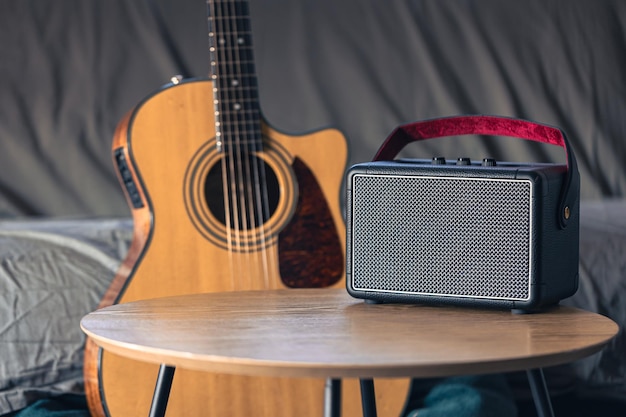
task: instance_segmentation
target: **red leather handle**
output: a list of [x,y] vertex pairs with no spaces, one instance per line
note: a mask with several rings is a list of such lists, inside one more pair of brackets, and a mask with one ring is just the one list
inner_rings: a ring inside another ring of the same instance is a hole
[[456,116],[415,122],[397,127],[386,140],[376,154],[373,160],[391,160],[410,142],[443,137],[466,135],[488,135],[514,137],[566,147],[564,135],[559,129],[552,127],[522,120],[495,116]]
[[566,153],[568,168],[562,191],[559,218],[563,227],[565,227],[573,209],[578,201],[579,195],[579,176],[575,157],[565,135],[560,129],[553,127],[524,120],[498,116],[472,115],[468,116],[456,116],[415,122],[397,127],[387,138],[377,152],[373,160],[376,161],[393,160],[406,145],[412,142],[442,137],[465,135],[485,135],[514,137],[563,147]]

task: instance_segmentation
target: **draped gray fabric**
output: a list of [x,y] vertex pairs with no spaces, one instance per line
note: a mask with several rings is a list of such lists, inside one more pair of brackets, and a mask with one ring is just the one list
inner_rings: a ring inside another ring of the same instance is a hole
[[[425,0],[266,0],[251,2],[252,25],[262,109],[271,126],[293,133],[333,126],[343,131],[351,146],[350,163],[367,161],[394,126],[415,120],[469,113],[494,114],[528,119],[561,127],[572,141],[580,162],[584,198],[624,196],[626,181],[622,162],[626,157],[624,112],[626,108],[625,43],[626,3],[616,0],[529,0],[521,1],[475,0],[449,1]],[[43,215],[128,215],[128,210],[114,173],[110,155],[112,131],[124,113],[177,74],[198,78],[208,74],[207,27],[204,0],[56,0],[3,0],[0,5],[0,214],[4,216]],[[512,141],[488,141],[454,140],[411,147],[409,154],[430,157],[434,153],[530,161],[560,160],[560,149]]]

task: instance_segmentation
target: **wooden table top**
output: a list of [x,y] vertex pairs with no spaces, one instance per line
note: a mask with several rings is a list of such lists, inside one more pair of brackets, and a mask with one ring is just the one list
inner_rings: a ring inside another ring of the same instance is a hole
[[137,360],[211,372],[250,375],[304,377],[429,377],[511,371],[544,367],[574,361],[599,351],[619,330],[612,320],[597,314],[563,306],[537,314],[513,314],[509,311],[416,305],[370,304],[350,297],[344,289],[290,289],[200,294],[139,301],[114,305],[89,314],[80,321],[82,330],[104,349]]

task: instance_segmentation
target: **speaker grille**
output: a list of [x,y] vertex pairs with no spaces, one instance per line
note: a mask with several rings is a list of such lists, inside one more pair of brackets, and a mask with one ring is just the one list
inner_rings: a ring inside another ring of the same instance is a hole
[[352,187],[352,285],[354,289],[445,296],[478,297],[519,300],[529,300],[532,215],[531,210],[532,188],[529,180],[512,180],[438,177],[374,175],[354,175]]

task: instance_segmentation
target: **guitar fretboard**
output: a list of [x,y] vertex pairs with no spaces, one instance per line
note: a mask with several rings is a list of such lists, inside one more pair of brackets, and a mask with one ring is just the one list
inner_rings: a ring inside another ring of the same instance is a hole
[[249,10],[247,1],[219,0],[207,0],[209,29],[210,72],[214,85],[214,104],[217,144],[219,150],[226,150],[244,148],[251,150],[260,150],[262,141],[260,123],[260,109],[258,95],[257,79],[255,71]]

